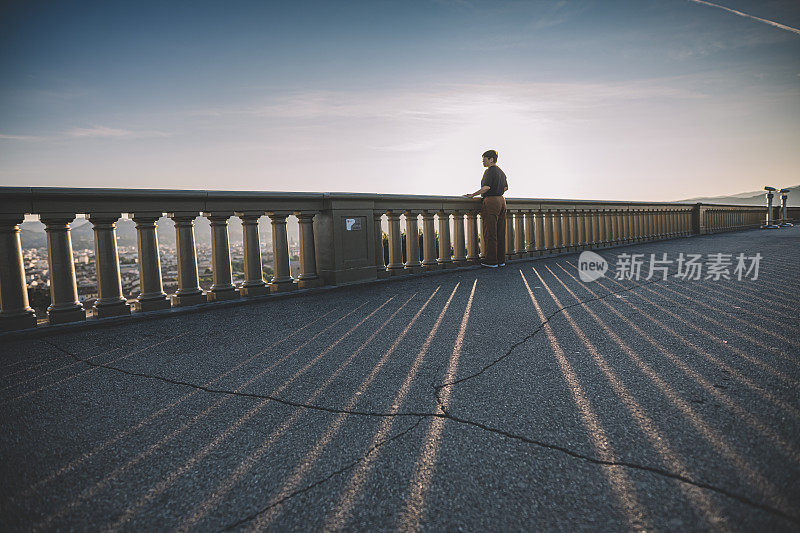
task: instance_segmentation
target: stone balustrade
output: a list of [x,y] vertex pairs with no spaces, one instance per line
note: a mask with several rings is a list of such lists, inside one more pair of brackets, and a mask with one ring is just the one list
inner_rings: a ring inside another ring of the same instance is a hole
[[[36,327],[37,318],[28,301],[19,227],[26,215],[36,215],[46,225],[51,302],[46,319],[51,324],[86,320],[88,310],[92,318],[103,318],[312,288],[477,265],[481,256],[479,198],[331,193],[294,193],[36,188],[0,187],[0,332]],[[513,260],[705,233],[759,227],[765,216],[765,208],[693,204],[584,201],[509,198],[507,202],[506,260]],[[86,310],[78,298],[69,226],[80,213],[94,225],[97,297],[93,308]],[[114,224],[124,215],[136,223],[140,295],[129,303],[123,296]],[[156,229],[159,219],[166,214],[175,226],[178,287],[168,296],[164,290]],[[211,230],[213,285],[205,292],[199,285],[194,225],[199,216],[209,219]],[[233,284],[228,226],[232,217],[239,217],[243,228],[244,282]],[[267,216],[272,226],[273,278],[264,280],[258,221]],[[300,274],[295,278],[290,273],[287,228],[287,217],[298,218]],[[384,250],[384,233],[388,236],[388,250]]]

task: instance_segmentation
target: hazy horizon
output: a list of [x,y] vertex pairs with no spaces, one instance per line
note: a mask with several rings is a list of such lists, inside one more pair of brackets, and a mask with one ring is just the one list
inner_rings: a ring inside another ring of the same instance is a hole
[[733,195],[772,186],[789,187],[800,183],[800,5],[788,0],[699,2],[678,0],[488,2],[460,0],[414,2],[194,3],[190,6],[147,2],[123,5],[99,2],[44,4],[4,2],[0,16],[0,185],[343,192],[456,195],[476,190],[482,171],[480,153],[497,148],[513,197],[654,201]]

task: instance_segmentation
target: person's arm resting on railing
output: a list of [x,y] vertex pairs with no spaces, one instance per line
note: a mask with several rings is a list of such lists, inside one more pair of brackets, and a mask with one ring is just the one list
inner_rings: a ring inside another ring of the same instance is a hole
[[490,190],[490,186],[487,185],[482,187],[477,191],[473,193],[469,194],[465,194],[464,196],[468,198],[473,198],[476,196],[481,195],[486,192]]

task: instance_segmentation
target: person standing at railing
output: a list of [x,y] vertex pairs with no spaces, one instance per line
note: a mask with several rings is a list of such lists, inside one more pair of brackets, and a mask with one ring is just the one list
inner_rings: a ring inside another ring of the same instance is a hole
[[508,188],[506,174],[496,165],[499,154],[494,150],[489,150],[482,154],[483,165],[486,169],[481,182],[481,188],[473,193],[464,195],[465,197],[472,198],[480,194],[483,198],[481,211],[482,227],[482,238],[485,249],[485,257],[481,262],[481,266],[492,268],[505,265],[506,237],[506,203],[503,195]]

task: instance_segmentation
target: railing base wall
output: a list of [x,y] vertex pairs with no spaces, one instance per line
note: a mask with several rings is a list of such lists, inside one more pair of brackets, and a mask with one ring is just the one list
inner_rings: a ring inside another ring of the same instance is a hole
[[170,299],[164,298],[162,299],[135,301],[131,304],[134,311],[139,312],[157,311],[171,308],[171,304]]
[[23,315],[15,316],[0,316],[0,331],[11,331],[27,329],[36,327],[37,323],[37,319],[34,313],[32,311]]

